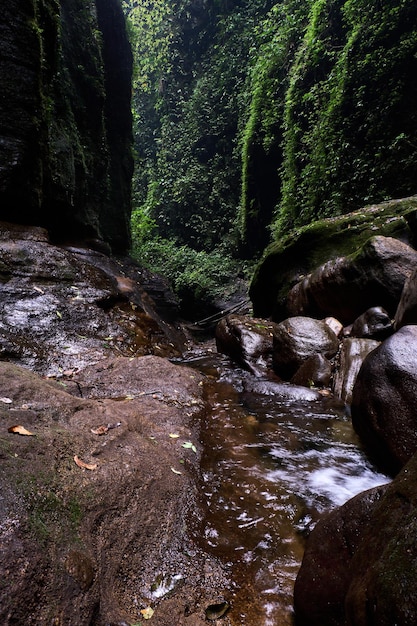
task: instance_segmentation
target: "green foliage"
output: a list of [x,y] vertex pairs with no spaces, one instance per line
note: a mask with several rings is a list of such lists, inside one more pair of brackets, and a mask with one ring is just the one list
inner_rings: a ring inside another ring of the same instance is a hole
[[133,235],[141,245],[175,240],[174,248],[210,253],[226,242],[229,249],[251,258],[260,254],[272,237],[279,238],[291,229],[325,217],[347,213],[371,202],[410,195],[417,192],[417,82],[417,6],[414,0],[280,0],[193,1],[189,0],[124,0],[137,66],[134,85],[135,140],[137,163],[134,184]]
[[[245,84],[248,68],[247,59],[252,42],[252,31],[261,13],[270,2],[242,0],[232,3],[221,1],[210,3],[181,0],[138,3],[132,0],[125,0],[125,9],[129,19],[135,59],[138,67],[134,90],[135,138],[137,156],[134,202],[137,209],[141,208],[155,220],[163,237],[175,239],[196,249],[209,251],[225,240],[236,240],[236,218],[240,192],[240,154],[238,144],[238,128],[245,99]],[[155,22],[151,21],[155,5]]]
[[251,104],[242,147],[243,174],[242,178],[241,227],[243,240],[251,240],[254,223],[268,224],[274,209],[273,232],[276,239],[292,228],[320,218],[348,212],[370,202],[378,202],[391,197],[402,197],[416,192],[417,164],[415,157],[417,121],[417,91],[414,76],[417,69],[417,6],[410,0],[383,3],[378,0],[316,0],[295,2],[284,0],[267,15],[258,30],[260,48],[251,77]]
[[246,269],[246,264],[231,258],[229,251],[225,247],[220,246],[210,252],[202,251],[197,251],[189,246],[178,244],[175,240],[163,238],[159,236],[154,236],[141,241],[135,239],[133,251],[133,255],[140,263],[167,278],[182,303],[184,309],[189,310],[212,305],[214,299],[227,297],[227,293],[238,276],[242,277]]

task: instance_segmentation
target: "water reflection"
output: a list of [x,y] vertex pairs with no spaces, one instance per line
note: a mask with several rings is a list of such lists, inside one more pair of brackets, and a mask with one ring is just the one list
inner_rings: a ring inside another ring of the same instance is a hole
[[211,409],[204,426],[202,436],[205,451],[202,462],[203,478],[202,493],[206,506],[206,515],[199,530],[206,547],[230,566],[236,586],[228,623],[243,626],[286,626],[292,624],[292,602],[293,584],[301,562],[305,537],[319,517],[365,489],[387,482],[387,478],[375,470],[364,454],[342,406],[327,399],[309,403],[281,401],[275,397],[244,392],[244,381],[248,374],[230,365],[227,360],[218,355],[201,355],[188,361],[207,375],[206,394]]

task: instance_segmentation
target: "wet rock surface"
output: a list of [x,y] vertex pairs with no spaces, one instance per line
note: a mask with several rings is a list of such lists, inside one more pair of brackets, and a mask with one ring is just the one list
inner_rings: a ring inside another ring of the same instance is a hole
[[261,375],[272,369],[273,335],[273,330],[276,324],[263,320],[241,315],[228,315],[216,325],[216,343],[218,351],[228,355],[243,367],[254,374]]
[[0,357],[24,365],[44,375],[59,376],[98,361],[114,352],[121,355],[138,356],[151,353],[167,356],[178,354],[185,337],[166,324],[158,314],[152,301],[141,286],[141,270],[130,261],[122,259],[113,260],[99,252],[83,248],[61,248],[48,243],[46,231],[12,228],[3,223],[0,233]]
[[417,326],[405,326],[384,342],[366,358],[357,377],[352,396],[352,420],[355,429],[372,453],[385,468],[395,474],[411,457],[417,449],[415,400],[417,396]]
[[163,321],[152,298],[144,290],[139,269],[128,259],[112,259],[97,251],[73,246],[59,247],[49,244],[46,231],[2,224],[0,242],[0,453],[2,468],[0,479],[0,572],[0,623],[5,624],[93,626],[140,623],[147,608],[153,609],[152,623],[162,626],[204,624],[208,607],[227,601],[229,580],[219,562],[194,543],[189,528],[198,521],[199,429],[203,409],[203,377],[193,370],[171,363],[166,357],[179,356],[186,340],[180,329]]
[[417,546],[415,541],[416,531],[416,486],[417,456],[413,457],[390,485],[377,488],[357,496],[319,522],[309,538],[302,566],[298,574],[295,590],[296,626],[369,626],[376,624],[383,626],[413,626],[417,612],[417,596],[415,587]]
[[387,488],[383,486],[363,492],[319,521],[309,538],[301,567],[296,580],[294,592],[294,606],[297,626],[341,626],[346,624],[344,602],[350,583],[350,567],[352,559],[369,525],[370,518],[377,503]]
[[338,338],[334,332],[324,321],[302,316],[295,316],[286,320],[275,326],[273,340],[273,367],[275,372],[285,380],[291,379],[298,369],[308,358],[318,354],[331,358],[336,354],[339,344]]
[[380,341],[385,339],[393,333],[394,329],[392,321],[387,312],[381,307],[372,307],[366,311],[355,320],[352,326],[351,332],[351,336],[355,337],[375,339]]
[[396,330],[405,325],[413,324],[417,324],[417,270],[414,270],[406,280],[395,315],[394,325]]
[[371,351],[376,349],[381,343],[372,339],[348,337],[342,341],[339,358],[339,363],[333,381],[332,389],[335,396],[347,404],[351,404],[354,386],[360,369],[365,359]]

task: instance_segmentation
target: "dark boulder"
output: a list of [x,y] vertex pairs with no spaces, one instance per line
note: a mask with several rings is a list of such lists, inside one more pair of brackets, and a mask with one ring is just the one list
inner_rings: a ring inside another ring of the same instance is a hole
[[228,315],[219,322],[215,331],[217,350],[220,352],[229,356],[245,369],[255,374],[261,375],[272,368],[273,331],[275,324],[264,320],[238,315]]
[[346,325],[351,323],[367,309],[378,306],[384,307],[390,315],[394,316],[406,280],[417,264],[417,252],[405,243],[390,237],[375,236],[368,240],[362,248],[352,255],[331,260],[321,266],[292,288],[288,295],[287,308],[291,315],[306,315],[314,317],[334,316]]
[[311,356],[306,359],[291,379],[291,383],[295,385],[322,387],[328,387],[330,383],[332,371],[331,363],[326,357],[319,353]]
[[[291,314],[287,306],[287,296],[292,287],[321,265],[332,259],[348,256],[355,253],[371,236],[380,235],[397,238],[412,245],[415,239],[413,234],[414,226],[410,227],[410,223],[414,223],[417,206],[417,196],[388,202],[366,207],[349,214],[318,221],[292,232],[270,245],[256,269],[250,288],[249,294],[253,304],[254,314],[259,317],[271,318],[278,323]],[[350,323],[367,308],[385,304],[377,301],[361,307],[348,323]]]
[[410,461],[390,484],[363,493],[319,521],[308,540],[304,558],[295,584],[294,601],[297,626],[414,626],[417,622],[417,592],[415,583],[417,576],[417,454]]
[[351,336],[354,337],[374,339],[380,341],[384,340],[394,332],[394,329],[392,321],[388,313],[381,307],[372,307],[356,319],[353,324],[351,330]]
[[417,392],[417,326],[404,326],[368,355],[359,372],[353,391],[351,411],[354,428],[372,453],[387,470],[395,473],[410,459],[417,449],[417,414],[416,410]]
[[344,602],[350,583],[350,565],[353,555],[357,549],[369,524],[370,516],[387,487],[383,486],[363,492],[319,521],[309,537],[301,567],[297,576],[294,591],[294,607],[297,626],[346,626]]
[[332,357],[336,354],[339,344],[338,338],[325,321],[299,316],[288,319],[274,326],[273,337],[273,363],[274,371],[285,380],[290,380],[302,364],[310,357],[316,354],[320,354],[328,358]]

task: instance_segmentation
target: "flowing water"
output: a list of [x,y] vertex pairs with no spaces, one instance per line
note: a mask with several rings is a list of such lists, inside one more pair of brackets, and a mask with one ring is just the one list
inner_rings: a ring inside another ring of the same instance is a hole
[[205,390],[210,411],[203,427],[202,440],[205,451],[202,461],[203,480],[202,491],[205,514],[198,531],[205,548],[220,558],[230,569],[235,587],[228,619],[230,624],[242,626],[286,626],[293,623],[292,602],[293,585],[302,559],[306,537],[319,517],[365,489],[387,482],[388,478],[376,471],[363,452],[343,406],[328,398],[313,402],[283,401],[272,395],[245,393],[244,382],[251,375],[231,365],[227,358],[217,354],[212,347],[198,353],[190,354],[185,362],[206,374]]

